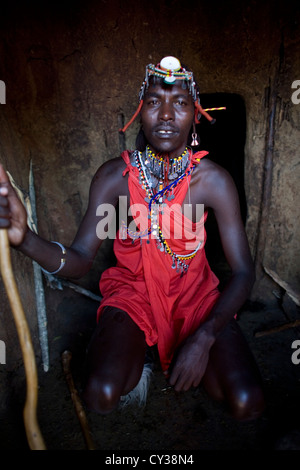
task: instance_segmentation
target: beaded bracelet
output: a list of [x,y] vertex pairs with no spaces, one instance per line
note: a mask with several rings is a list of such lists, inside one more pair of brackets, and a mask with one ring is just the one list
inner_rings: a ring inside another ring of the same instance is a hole
[[52,272],[50,272],[45,269],[41,267],[41,269],[44,273],[53,275],[57,273],[62,270],[66,262],[66,257],[65,259],[66,251],[66,250],[64,246],[60,243],[55,241],[51,241],[51,243],[57,244],[61,249],[62,251],[62,255],[63,255],[61,259],[60,265],[58,269]]

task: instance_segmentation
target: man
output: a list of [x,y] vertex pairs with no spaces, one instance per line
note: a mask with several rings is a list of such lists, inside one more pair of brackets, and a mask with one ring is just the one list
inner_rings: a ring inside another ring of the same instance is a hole
[[[114,243],[117,265],[108,269],[101,277],[100,288],[103,299],[98,311],[98,323],[88,349],[87,380],[83,396],[88,407],[102,414],[110,412],[118,406],[120,399],[138,384],[143,368],[147,346],[157,346],[162,368],[170,384],[177,391],[185,391],[202,383],[210,395],[216,399],[225,401],[234,417],[241,420],[255,419],[265,407],[259,374],[254,360],[234,317],[249,295],[254,279],[254,272],[247,239],[241,219],[237,192],[229,173],[206,158],[207,152],[195,152],[187,147],[190,131],[194,130],[192,144],[198,143],[194,125],[204,112],[200,105],[198,89],[191,72],[183,68],[177,58],[166,57],[156,66],[148,65],[140,94],[140,104],[132,120],[140,113],[142,128],[137,140],[139,148],[107,162],[98,169],[91,184],[87,211],[71,246],[66,248],[58,242],[48,242],[30,231],[26,225],[26,213],[16,196],[3,169],[0,169],[0,228],[7,228],[11,245],[37,261],[46,270],[64,277],[79,278],[89,270],[102,241],[103,224],[111,226],[114,212],[101,209],[126,203],[125,214],[131,216],[122,225]],[[204,249],[206,235],[204,225],[208,208],[214,211],[218,225],[223,248],[232,273],[224,290],[220,293],[217,288],[218,280],[209,268]],[[191,208],[186,215],[180,208]],[[198,207],[204,207],[204,214],[199,213]]]

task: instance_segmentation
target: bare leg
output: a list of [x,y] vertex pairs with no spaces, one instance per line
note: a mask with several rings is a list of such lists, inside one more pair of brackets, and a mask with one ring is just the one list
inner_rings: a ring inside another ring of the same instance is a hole
[[254,358],[237,322],[233,319],[219,336],[211,350],[209,362],[203,380],[204,387],[211,396],[218,400],[226,401],[233,416],[239,420],[249,420],[258,418],[264,409],[264,399],[260,374]]
[[133,321],[128,314],[121,310],[107,306],[100,318],[98,325],[89,345],[87,355],[87,378],[85,388],[83,394],[83,399],[89,408],[102,414],[109,413],[117,407],[119,402],[120,396],[126,394],[136,386],[140,378],[143,368],[146,349],[146,343],[144,334]]

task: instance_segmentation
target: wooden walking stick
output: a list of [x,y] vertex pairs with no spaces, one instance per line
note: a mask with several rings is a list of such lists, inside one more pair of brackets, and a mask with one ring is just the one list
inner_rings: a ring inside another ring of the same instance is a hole
[[96,450],[95,445],[92,439],[87,419],[86,414],[75,386],[71,371],[71,363],[72,355],[71,351],[67,350],[62,353],[62,362],[64,374],[67,382],[73,403],[84,437],[88,450]]
[[0,268],[3,281],[7,294],[14,318],[22,352],[25,370],[27,386],[26,400],[23,413],[25,429],[28,442],[30,449],[35,450],[46,450],[45,444],[38,425],[37,418],[37,407],[38,387],[37,370],[31,336],[14,276],[11,262],[10,251],[10,247],[8,238],[7,229],[0,229]]

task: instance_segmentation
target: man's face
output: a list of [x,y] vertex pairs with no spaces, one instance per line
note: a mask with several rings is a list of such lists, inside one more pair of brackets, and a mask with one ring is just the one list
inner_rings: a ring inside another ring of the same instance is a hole
[[194,104],[192,98],[187,89],[183,89],[180,81],[176,81],[174,85],[150,85],[145,95],[141,115],[143,130],[147,141],[151,149],[160,153],[168,153],[170,158],[175,158],[182,154],[187,144],[188,135],[192,125],[194,116]]

